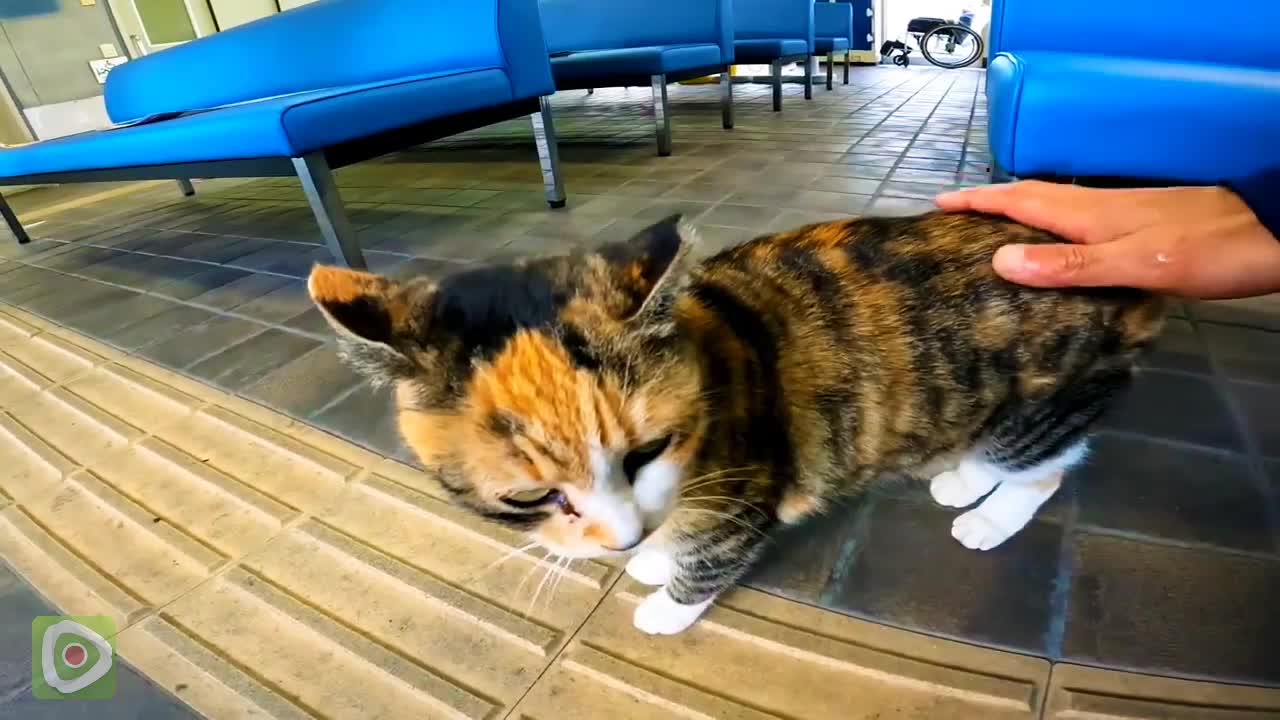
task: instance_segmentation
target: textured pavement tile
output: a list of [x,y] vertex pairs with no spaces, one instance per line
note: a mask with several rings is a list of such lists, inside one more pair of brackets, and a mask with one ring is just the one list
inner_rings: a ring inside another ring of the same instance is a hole
[[148,345],[138,351],[140,355],[163,366],[176,369],[183,369],[220,352],[239,342],[268,329],[266,325],[239,318],[226,316],[216,316],[208,321],[184,330],[163,341]]
[[267,374],[241,391],[243,396],[299,418],[306,418],[356,386],[367,381],[341,362],[333,344],[324,344]]

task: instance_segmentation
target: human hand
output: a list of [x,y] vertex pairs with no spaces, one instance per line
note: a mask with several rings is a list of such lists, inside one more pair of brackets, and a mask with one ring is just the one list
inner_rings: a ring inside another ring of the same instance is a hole
[[992,260],[996,272],[1009,281],[1036,287],[1108,286],[1135,287],[1180,296],[1207,299],[1243,298],[1280,291],[1280,243],[1236,194],[1222,187],[1198,187],[1123,190],[1095,189],[1033,180],[948,193],[937,197],[937,204],[946,211],[971,211],[1002,215],[1024,224],[1051,232],[1077,244],[1011,245],[1001,248]]

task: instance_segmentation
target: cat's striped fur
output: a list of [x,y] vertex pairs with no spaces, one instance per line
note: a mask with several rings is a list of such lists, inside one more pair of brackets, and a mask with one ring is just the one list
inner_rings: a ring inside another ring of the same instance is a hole
[[528,530],[557,553],[586,556],[643,543],[649,557],[628,570],[665,586],[637,611],[637,625],[651,632],[678,632],[748,568],[775,524],[796,521],[887,473],[940,473],[933,494],[947,504],[967,504],[1004,482],[981,507],[957,519],[956,537],[970,547],[991,547],[1019,529],[1055,488],[1063,470],[1082,456],[1083,436],[1114,394],[1128,382],[1137,351],[1159,333],[1164,314],[1160,299],[1129,289],[1046,291],[1009,285],[992,273],[991,256],[1003,243],[1052,242],[1054,237],[1002,219],[934,213],[912,218],[869,218],[815,225],[757,239],[697,262],[689,252],[689,232],[675,217],[599,252],[468,271],[442,281],[400,284],[362,273],[317,267],[310,281],[312,296],[338,329],[348,358],[377,381],[396,383],[402,435],[460,502],[495,520]]

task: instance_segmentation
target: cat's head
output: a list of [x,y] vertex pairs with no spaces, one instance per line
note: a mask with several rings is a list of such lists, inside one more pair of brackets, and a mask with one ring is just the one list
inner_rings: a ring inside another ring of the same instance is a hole
[[658,527],[674,509],[686,469],[700,444],[705,419],[697,365],[673,323],[674,303],[689,271],[690,229],[674,216],[597,252],[466,270],[437,281],[419,279],[402,283],[369,273],[317,266],[308,280],[311,297],[338,333],[343,359],[377,385],[394,385],[401,436],[427,467],[433,468],[458,502],[487,517],[530,532],[542,545],[563,556],[588,557],[631,548]]

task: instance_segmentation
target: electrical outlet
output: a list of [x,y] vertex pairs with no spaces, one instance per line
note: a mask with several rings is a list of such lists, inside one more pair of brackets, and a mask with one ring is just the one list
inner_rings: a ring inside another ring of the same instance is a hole
[[100,51],[103,58],[113,58],[119,56],[120,54],[118,50],[114,44],[108,43],[99,44]]

